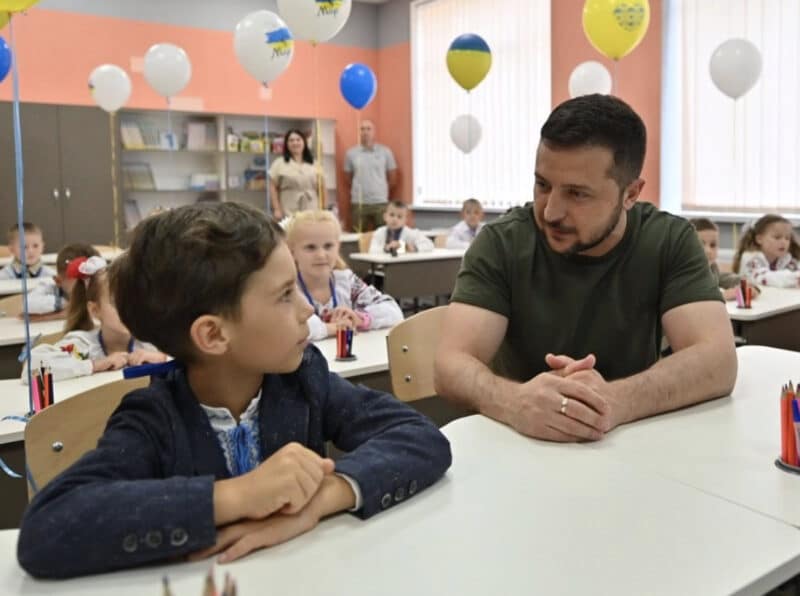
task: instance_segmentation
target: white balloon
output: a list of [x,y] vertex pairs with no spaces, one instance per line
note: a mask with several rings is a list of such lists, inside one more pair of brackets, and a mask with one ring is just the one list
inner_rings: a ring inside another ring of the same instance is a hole
[[95,68],[90,74],[88,83],[94,100],[101,108],[108,112],[115,112],[127,103],[131,93],[131,82],[127,73],[121,68],[112,64],[104,64]]
[[269,83],[279,76],[289,65],[293,57],[294,49],[294,41],[291,33],[283,20],[274,13],[266,10],[261,10],[249,14],[237,24],[234,34],[234,49],[238,60],[248,73],[261,83]]
[[482,134],[482,130],[481,125],[475,117],[469,114],[464,114],[457,117],[451,124],[450,133],[451,139],[455,146],[463,152],[468,154],[479,144]]
[[191,78],[192,70],[191,63],[185,51],[178,46],[168,43],[160,43],[152,46],[146,53],[144,57],[144,77],[153,89],[161,95],[168,98],[176,95],[185,88]]
[[762,60],[760,52],[754,44],[745,39],[733,38],[725,41],[716,48],[711,57],[709,65],[710,76],[715,85],[725,94],[734,99],[739,98],[752,88],[759,79],[762,67]]
[[343,28],[349,17],[351,10],[351,0],[277,0],[278,9],[282,17],[288,24],[296,39],[305,40],[315,43],[327,41],[333,37]]
[[598,93],[601,94],[609,94],[612,89],[612,79],[610,74],[603,64],[596,61],[586,61],[575,67],[570,76],[568,86],[570,97],[574,98],[579,96]]

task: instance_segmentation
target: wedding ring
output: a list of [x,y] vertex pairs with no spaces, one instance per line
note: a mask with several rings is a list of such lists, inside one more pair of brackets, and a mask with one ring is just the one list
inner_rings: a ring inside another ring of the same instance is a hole
[[568,403],[568,398],[564,397],[562,397],[561,405],[560,410],[561,414],[566,415],[566,410]]

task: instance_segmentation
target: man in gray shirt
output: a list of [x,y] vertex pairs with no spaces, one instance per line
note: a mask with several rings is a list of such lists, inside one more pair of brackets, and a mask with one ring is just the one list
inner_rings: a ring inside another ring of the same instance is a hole
[[360,145],[351,148],[346,153],[344,166],[346,186],[350,188],[352,222],[355,230],[361,232],[373,230],[382,224],[382,216],[391,194],[395,190],[397,179],[397,166],[392,151],[387,147],[375,142],[375,124],[369,120],[363,120],[360,126]]

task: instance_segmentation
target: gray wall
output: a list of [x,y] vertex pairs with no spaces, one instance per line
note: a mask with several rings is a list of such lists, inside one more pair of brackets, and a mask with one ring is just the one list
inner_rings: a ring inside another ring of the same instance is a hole
[[411,0],[390,0],[389,2],[379,5],[377,30],[378,34],[378,47],[383,48],[400,43],[404,43],[410,41],[410,4]]
[[[238,21],[251,12],[262,9],[277,12],[276,0],[42,0],[37,6],[48,9],[154,22],[180,26],[233,31]],[[344,28],[330,43],[367,48],[378,48],[378,13],[380,5],[354,2],[349,20]]]

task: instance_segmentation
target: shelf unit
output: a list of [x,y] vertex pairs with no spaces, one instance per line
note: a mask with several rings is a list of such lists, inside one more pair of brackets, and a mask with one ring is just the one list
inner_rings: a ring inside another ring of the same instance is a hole
[[[119,113],[117,132],[120,154],[120,186],[126,226],[129,230],[144,217],[155,211],[172,208],[205,200],[233,200],[245,202],[264,209],[267,201],[266,172],[273,161],[283,157],[279,146],[273,145],[275,139],[282,141],[287,130],[296,128],[308,135],[312,154],[316,155],[316,121],[310,118],[272,117],[147,110],[124,110]],[[318,124],[322,151],[322,171],[325,178],[327,205],[336,205],[336,181],[335,120],[321,119]],[[229,130],[241,140],[248,139],[235,147],[228,137]],[[268,140],[269,153],[264,146],[263,138]],[[251,146],[256,150],[239,150]]]

